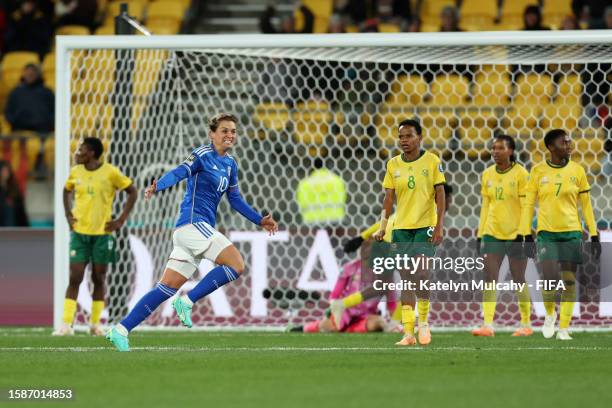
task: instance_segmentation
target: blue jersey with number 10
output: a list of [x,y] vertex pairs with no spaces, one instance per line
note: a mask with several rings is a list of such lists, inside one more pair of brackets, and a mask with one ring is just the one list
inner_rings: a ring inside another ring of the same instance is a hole
[[237,164],[233,157],[228,154],[220,156],[211,145],[206,145],[196,149],[192,153],[182,164],[162,177],[157,183],[157,192],[170,187],[183,179],[187,178],[187,188],[181,205],[176,227],[204,221],[214,228],[216,221],[216,214],[219,203],[223,195],[227,192],[227,196],[232,208],[257,225],[261,223],[261,215],[248,205],[242,197],[238,189]]

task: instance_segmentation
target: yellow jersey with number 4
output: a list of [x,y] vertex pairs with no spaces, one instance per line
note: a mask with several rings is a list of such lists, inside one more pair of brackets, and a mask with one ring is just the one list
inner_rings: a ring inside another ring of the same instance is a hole
[[438,156],[429,152],[422,150],[416,160],[408,161],[403,158],[403,154],[394,157],[388,162],[383,184],[384,189],[395,189],[396,203],[396,216],[392,229],[414,229],[435,226],[437,221],[435,198],[435,186],[445,184],[444,169]]
[[[583,167],[570,160],[563,166],[558,166],[546,161],[533,167],[527,187],[526,200],[526,205],[529,209],[521,221],[523,227],[531,224],[531,216],[536,200],[538,201],[537,232],[543,231],[556,232],[583,231],[578,210],[578,202],[580,194],[586,194],[591,190]],[[592,209],[588,209],[589,214],[584,214],[590,231],[597,233]]]
[[[529,175],[526,169],[519,164],[513,163],[511,167],[501,173],[494,164],[483,172],[481,180],[481,187],[482,203],[478,233],[478,237],[489,235],[500,240],[514,240],[519,233],[519,225],[521,217],[522,205],[525,196]],[[529,231],[522,231],[521,235],[529,234]]]
[[74,231],[86,235],[105,235],[105,224],[112,219],[112,204],[117,190],[122,190],[132,185],[132,180],[121,173],[119,169],[107,163],[103,163],[98,169],[91,171],[86,169],[84,165],[73,166],[65,185],[66,190],[75,192],[72,214],[76,221],[74,225]]

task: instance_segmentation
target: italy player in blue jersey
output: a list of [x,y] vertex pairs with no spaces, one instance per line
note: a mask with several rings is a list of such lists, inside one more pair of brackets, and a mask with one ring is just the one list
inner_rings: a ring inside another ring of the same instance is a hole
[[238,170],[236,162],[228,152],[236,140],[236,127],[237,119],[231,114],[222,113],[215,116],[209,121],[209,135],[212,143],[195,149],[185,161],[156,181],[145,190],[145,199],[150,199],[153,195],[187,179],[187,189],[181,205],[175,231],[173,235],[173,249],[160,282],[136,304],[130,313],[108,332],[107,337],[119,351],[129,351],[128,335],[131,330],[142,322],[163,302],[176,294],[177,290],[192,276],[203,257],[218,264],[194,288],[185,295],[174,300],[172,304],[182,324],[188,327],[192,327],[191,312],[193,304],[218,288],[238,278],[244,270],[244,261],[237,249],[226,237],[215,229],[217,208],[222,196],[226,195],[232,208],[255,224],[260,226],[271,234],[275,233],[279,227],[271,215],[262,216],[245,202],[238,189]]

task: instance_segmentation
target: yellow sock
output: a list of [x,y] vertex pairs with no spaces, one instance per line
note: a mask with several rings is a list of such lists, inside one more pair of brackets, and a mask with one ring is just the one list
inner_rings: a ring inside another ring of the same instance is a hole
[[402,306],[401,302],[398,302],[397,306],[392,315],[391,318],[396,321],[401,321],[402,319]]
[[363,296],[361,292],[356,292],[349,295],[342,299],[343,304],[345,308],[350,308],[358,305],[362,303],[363,301]]
[[63,321],[65,324],[72,325],[75,313],[77,308],[77,304],[76,300],[67,298],[65,298],[64,303],[63,317]]
[[428,315],[430,306],[430,302],[429,299],[418,299],[418,306],[417,304],[419,319],[419,324],[427,324],[428,322]]
[[550,291],[544,290],[542,294],[543,298],[543,301],[546,312],[547,315],[551,315],[555,312],[556,292],[557,291]]
[[94,301],[93,300],[92,305],[90,320],[90,324],[92,325],[96,325],[100,323],[100,319],[102,312],[104,308],[104,301]]
[[575,275],[571,272],[562,272],[562,276],[564,281],[565,286],[565,290],[561,294],[560,312],[559,329],[565,329],[569,327],[572,317],[572,315],[576,298],[576,294]]
[[413,335],[414,333],[415,319],[415,315],[413,307],[409,305],[403,305],[401,311],[401,321],[403,325],[405,334],[409,334]]
[[517,291],[518,304],[521,318],[521,325],[528,326],[531,322],[530,318],[531,310],[531,304],[529,290],[527,285],[525,285],[522,291]]
[[496,290],[483,290],[483,306],[484,324],[490,327],[493,323],[496,306]]

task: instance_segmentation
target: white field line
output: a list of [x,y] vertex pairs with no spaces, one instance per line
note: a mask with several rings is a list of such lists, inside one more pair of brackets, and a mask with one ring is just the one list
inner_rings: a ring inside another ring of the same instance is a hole
[[[403,350],[418,351],[463,351],[482,352],[493,351],[497,352],[502,351],[546,351],[550,350],[573,351],[604,351],[612,349],[603,347],[573,346],[546,347],[542,346],[524,347],[456,347],[452,346],[446,347],[355,347],[208,347],[147,346],[143,347],[132,347],[131,350],[136,351],[169,352],[177,351],[190,352],[259,352],[263,351],[274,352],[342,352],[381,351],[398,351],[403,352]],[[102,347],[49,347],[45,346],[39,347],[34,347],[26,346],[24,347],[0,347],[0,352],[17,352],[21,351],[42,352],[87,352],[106,351],[113,350],[112,346]]]

